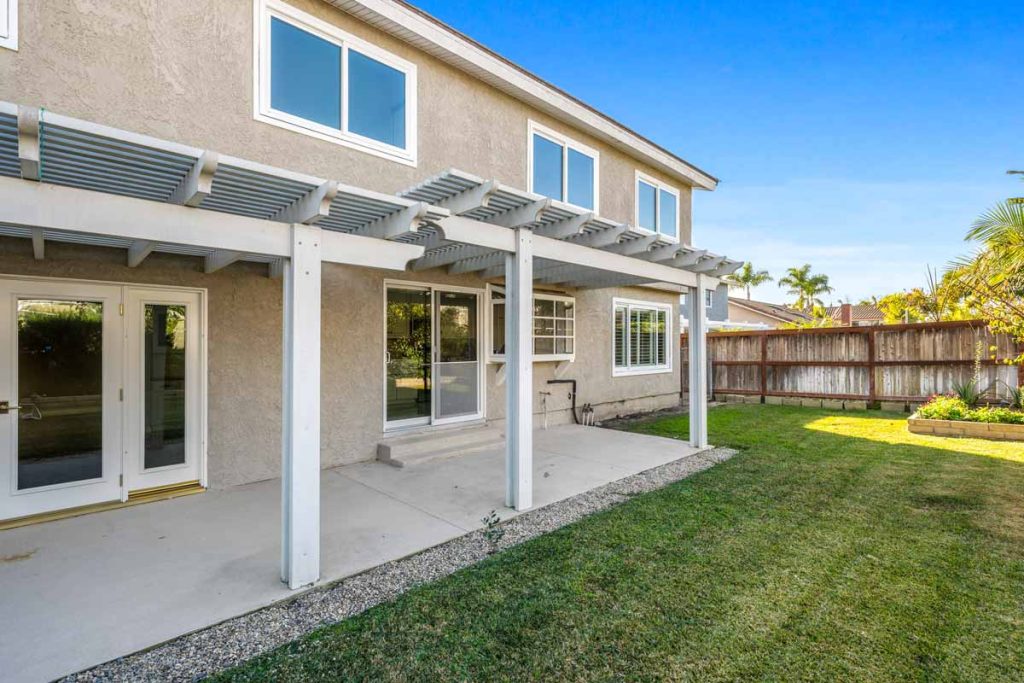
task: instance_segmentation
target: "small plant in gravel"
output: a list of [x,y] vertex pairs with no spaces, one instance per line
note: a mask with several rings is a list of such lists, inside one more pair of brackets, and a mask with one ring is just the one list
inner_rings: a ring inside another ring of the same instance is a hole
[[489,514],[480,519],[484,526],[483,534],[490,547],[490,554],[496,552],[500,543],[506,532],[505,528],[501,526],[501,520],[496,511],[492,510]]

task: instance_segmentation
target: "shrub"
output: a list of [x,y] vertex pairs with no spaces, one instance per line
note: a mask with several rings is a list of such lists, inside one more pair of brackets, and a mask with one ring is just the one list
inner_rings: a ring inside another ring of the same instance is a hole
[[918,417],[927,419],[950,420],[1004,424],[1024,424],[1024,412],[1010,408],[994,407],[971,408],[963,399],[958,396],[941,395],[933,397],[930,401],[919,409],[917,413]]
[[953,383],[953,393],[969,407],[973,408],[977,406],[986,390],[981,389],[978,380],[975,378],[962,383],[958,382]]
[[970,420],[987,423],[1012,424],[1024,424],[1024,412],[1012,410],[1008,408],[996,407],[984,407],[971,411]]
[[920,418],[932,419],[957,420],[966,420],[971,410],[968,404],[958,396],[939,395],[934,397],[917,411]]

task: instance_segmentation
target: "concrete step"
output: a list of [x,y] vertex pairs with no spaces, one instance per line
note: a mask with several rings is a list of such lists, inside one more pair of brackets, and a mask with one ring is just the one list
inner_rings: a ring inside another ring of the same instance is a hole
[[395,467],[404,467],[416,465],[440,459],[459,456],[503,446],[505,441],[504,431],[497,427],[481,425],[471,427],[455,429],[441,429],[388,438],[378,444],[377,451],[377,459]]

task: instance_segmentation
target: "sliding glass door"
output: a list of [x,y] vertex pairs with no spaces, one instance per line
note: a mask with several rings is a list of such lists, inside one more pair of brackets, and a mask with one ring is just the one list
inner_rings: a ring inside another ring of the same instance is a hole
[[387,286],[385,305],[385,423],[389,429],[476,419],[482,416],[480,348],[480,291],[442,289],[404,284]]
[[428,424],[431,416],[432,395],[432,298],[430,289],[388,287],[386,301],[385,384],[386,419],[389,427],[414,426]]

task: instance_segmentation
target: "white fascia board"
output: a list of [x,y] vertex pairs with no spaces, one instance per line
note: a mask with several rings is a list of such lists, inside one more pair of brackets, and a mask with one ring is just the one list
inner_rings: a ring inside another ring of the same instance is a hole
[[276,256],[290,256],[290,245],[287,225],[263,220],[87,190],[9,178],[0,178],[0,222],[17,225],[139,240],[239,251]]
[[579,128],[648,163],[659,170],[691,186],[711,190],[717,186],[717,180],[534,76],[476,44],[409,6],[392,0],[327,0],[334,6],[381,30],[387,32],[517,98],[530,104],[562,121]]
[[696,286],[697,276],[693,273],[676,269],[670,267],[600,250],[535,235],[533,239],[533,250],[536,258],[542,258],[604,270],[677,285]]
[[423,256],[424,250],[422,246],[324,230],[322,234],[322,261],[359,266],[404,271],[410,262]]
[[446,240],[456,242],[508,252],[513,252],[515,248],[514,232],[510,229],[459,216],[451,216],[437,221],[433,224],[442,232]]
[[[0,178],[0,223],[136,240],[137,245],[148,242],[176,244],[289,258],[291,254],[291,228],[289,224],[104,193],[11,178]],[[330,262],[403,271],[408,262],[423,256],[423,247],[322,230],[322,259]]]

